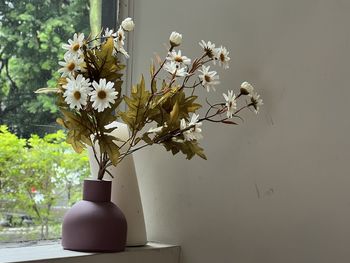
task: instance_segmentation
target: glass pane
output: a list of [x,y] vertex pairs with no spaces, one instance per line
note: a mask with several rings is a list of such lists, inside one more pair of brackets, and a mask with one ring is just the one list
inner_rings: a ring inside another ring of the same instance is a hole
[[87,36],[90,31],[90,18],[95,30],[100,27],[100,0],[67,0],[63,1],[49,0],[24,0],[20,1],[10,0],[0,0],[0,7],[0,243],[45,239],[52,239],[60,237],[60,226],[63,215],[69,206],[81,198],[81,180],[89,175],[89,166],[86,152],[80,155],[73,152],[70,146],[65,143],[65,134],[56,123],[56,119],[59,115],[55,102],[54,96],[36,94],[33,92],[39,88],[56,86],[58,63],[63,57],[64,51],[61,45],[71,39],[75,32],[81,32]]

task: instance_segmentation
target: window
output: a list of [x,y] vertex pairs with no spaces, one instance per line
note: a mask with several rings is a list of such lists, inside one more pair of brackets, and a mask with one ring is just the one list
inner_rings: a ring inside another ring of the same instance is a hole
[[[57,72],[58,66],[58,61],[63,59],[64,50],[60,47],[77,32],[82,32],[87,36],[90,32],[95,33],[100,30],[101,24],[111,26],[115,25],[117,1],[87,0],[67,0],[63,1],[47,0],[25,0],[21,1],[8,0],[0,2],[0,243],[45,239],[52,239],[60,237],[61,225],[62,218],[66,210],[75,202],[81,198],[81,181],[90,174],[87,154],[75,154],[65,140],[65,134],[55,122],[59,114],[53,96],[34,94],[35,89],[46,87],[54,87],[59,76]],[[102,12],[108,12],[108,16],[101,16]]]

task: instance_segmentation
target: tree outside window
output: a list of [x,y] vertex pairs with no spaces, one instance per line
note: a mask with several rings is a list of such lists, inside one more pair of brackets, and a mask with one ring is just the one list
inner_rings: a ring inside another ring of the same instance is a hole
[[70,205],[81,198],[81,181],[90,175],[87,154],[78,155],[72,152],[71,147],[65,143],[65,133],[61,131],[55,121],[59,115],[53,96],[34,94],[35,90],[46,87],[55,87],[58,76],[57,69],[57,61],[62,60],[64,51],[61,45],[72,37],[75,32],[80,32],[88,35],[90,31],[90,18],[95,31],[100,26],[101,6],[101,0],[67,0],[63,1],[47,0],[25,0],[21,1],[7,0],[0,0],[0,242],[8,242],[56,238],[60,236],[60,223],[63,215]]

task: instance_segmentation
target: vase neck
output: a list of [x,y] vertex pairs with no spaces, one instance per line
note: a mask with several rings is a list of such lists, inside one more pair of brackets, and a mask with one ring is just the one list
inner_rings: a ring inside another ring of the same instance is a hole
[[91,179],[93,180],[86,179],[85,181],[84,179],[83,192],[83,200],[95,202],[110,202],[111,196],[111,181],[95,180]]

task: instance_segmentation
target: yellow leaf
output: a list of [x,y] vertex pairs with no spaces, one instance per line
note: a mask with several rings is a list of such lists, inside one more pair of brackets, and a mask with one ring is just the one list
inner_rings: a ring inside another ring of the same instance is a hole
[[145,124],[146,118],[145,114],[147,106],[148,101],[152,93],[146,90],[144,77],[142,76],[140,83],[136,85],[132,88],[130,97],[124,95],[124,100],[128,106],[126,111],[118,113],[125,123],[127,123],[129,127],[132,132],[136,130],[141,130]]
[[108,135],[102,135],[98,140],[101,152],[107,154],[109,159],[112,163],[113,165],[117,165],[120,157],[119,147],[114,143],[115,137]]
[[77,153],[81,153],[85,147],[80,141],[76,139],[76,132],[74,130],[70,130],[67,135],[67,143],[71,144],[73,148]]
[[176,101],[171,112],[170,113],[170,123],[168,124],[174,124],[178,122],[179,116],[179,106],[178,101]]
[[39,89],[38,89],[34,92],[37,94],[45,94],[52,93],[56,93],[60,91],[58,88],[41,88]]
[[65,128],[68,128],[63,119],[61,118],[57,118],[56,121],[58,124]]
[[154,143],[152,139],[149,137],[148,133],[144,133],[142,137],[142,140],[148,144],[148,145],[152,145]]
[[155,67],[154,62],[155,61],[151,60],[150,71],[150,73],[151,79],[155,73]]

